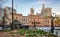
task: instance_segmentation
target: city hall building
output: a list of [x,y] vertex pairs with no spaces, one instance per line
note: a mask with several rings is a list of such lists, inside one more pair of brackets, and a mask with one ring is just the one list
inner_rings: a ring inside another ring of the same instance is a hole
[[[34,14],[34,8],[32,8],[34,7],[30,8],[30,13],[26,16],[21,15],[23,14],[18,14],[16,10],[17,9],[13,9],[13,20],[19,20],[17,21],[21,22],[22,26],[26,26],[24,25],[31,26],[35,26],[33,25],[38,26],[43,26],[41,27],[48,26],[46,27],[51,26],[51,18],[52,12],[52,8],[47,7],[46,9],[44,4],[42,4],[42,6],[41,13],[38,13]],[[4,24],[9,24],[9,26],[11,22],[12,24],[12,8],[10,7],[5,7],[4,10],[4,15],[6,21],[8,21]],[[59,26],[57,25],[53,24],[56,26]]]
[[[34,8],[33,7],[32,8],[30,8],[30,14],[28,14],[28,16],[24,16],[22,14],[18,14],[16,13],[16,10],[13,12],[13,20],[18,20],[19,22],[21,22],[22,25],[27,25],[27,26],[34,26],[34,24],[35,24],[35,26],[51,26],[51,18],[50,18],[51,17],[51,8],[48,7],[47,8],[45,8],[44,4],[42,5],[41,13],[39,14],[38,13],[34,14]],[[10,20],[10,23],[12,22],[12,12],[10,13],[9,20]],[[9,7],[8,8],[9,8]],[[35,22],[35,23],[34,23]]]

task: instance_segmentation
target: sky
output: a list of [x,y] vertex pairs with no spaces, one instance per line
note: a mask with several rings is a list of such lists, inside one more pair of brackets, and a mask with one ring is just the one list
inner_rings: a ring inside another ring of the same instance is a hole
[[[52,13],[58,14],[59,16],[60,12],[60,0],[14,0],[14,9],[18,10],[17,11],[17,13],[22,14],[26,16],[30,13],[30,8],[32,8],[33,7],[35,11],[35,15],[38,11],[38,13],[41,13],[42,6],[43,2],[44,2],[46,9],[48,7],[52,8]],[[12,5],[12,0],[10,0],[6,1],[3,5],[4,7],[8,6],[11,7]]]

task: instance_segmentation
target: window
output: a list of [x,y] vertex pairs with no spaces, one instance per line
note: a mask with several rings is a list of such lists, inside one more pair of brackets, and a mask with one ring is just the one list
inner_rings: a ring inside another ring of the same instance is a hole
[[24,20],[25,22],[25,17]]

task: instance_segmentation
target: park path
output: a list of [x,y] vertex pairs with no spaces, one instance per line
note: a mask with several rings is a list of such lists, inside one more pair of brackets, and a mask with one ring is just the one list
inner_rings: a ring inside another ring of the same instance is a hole
[[0,37],[6,37],[6,34],[4,32],[0,32]]
[[12,37],[7,34],[3,32],[0,32],[0,37]]

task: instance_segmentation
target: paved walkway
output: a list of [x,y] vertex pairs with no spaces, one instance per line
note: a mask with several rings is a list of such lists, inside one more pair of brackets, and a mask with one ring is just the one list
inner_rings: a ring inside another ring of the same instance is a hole
[[3,32],[0,32],[0,37],[12,37],[7,34],[8,33]]
[[0,32],[0,37],[6,37],[6,34],[2,32]]
[[[12,36],[5,32],[1,32],[0,30],[0,37],[12,37]],[[16,30],[11,31],[14,32],[16,32]]]

